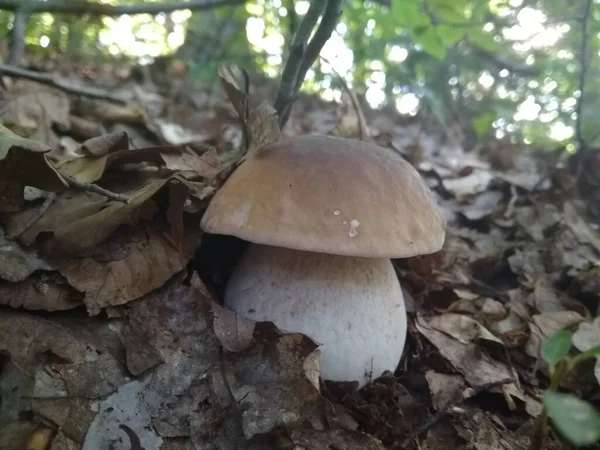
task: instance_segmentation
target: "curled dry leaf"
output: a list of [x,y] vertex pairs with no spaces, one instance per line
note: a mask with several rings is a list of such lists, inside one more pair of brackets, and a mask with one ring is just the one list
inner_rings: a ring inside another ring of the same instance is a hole
[[247,72],[234,64],[230,64],[228,65],[222,65],[218,71],[222,85],[227,96],[238,116],[241,121],[245,122],[247,118],[246,116],[248,97],[248,84],[249,80]]
[[255,322],[238,315],[236,312],[225,308],[212,300],[212,310],[214,318],[213,325],[215,333],[218,338],[225,349],[232,352],[238,352],[243,350],[249,346],[252,340],[255,326]]
[[463,398],[462,394],[466,387],[464,378],[460,375],[453,375],[438,373],[432,370],[430,370],[425,373],[425,377],[428,383],[433,405],[436,410],[442,410],[453,403],[458,403]]
[[270,144],[277,142],[281,136],[279,126],[277,113],[273,107],[266,101],[259,105],[256,109],[252,111],[248,120],[248,136],[249,140],[247,152],[242,159],[248,158],[260,153],[261,149]]
[[31,310],[58,311],[72,309],[82,305],[83,294],[72,288],[58,272],[46,273],[37,272],[17,283],[6,283],[0,282],[0,305],[9,306],[13,308],[21,308]]
[[70,100],[65,94],[54,91],[36,89],[36,91],[17,96],[10,99],[2,110],[2,114],[0,122],[17,133],[23,135],[52,147],[56,147],[57,141],[56,133],[52,130],[54,126],[64,132],[70,129]]
[[[86,192],[67,192],[58,196],[56,200],[36,223],[19,236],[20,241],[29,246],[33,244],[40,233],[45,232],[52,232],[51,237],[44,242],[45,250],[55,255],[78,255],[104,241],[120,226],[126,224],[134,224],[145,203],[167,183],[168,179],[148,178],[131,181],[135,185],[121,192],[132,200],[130,204],[115,201],[111,201],[100,195]],[[23,215],[14,215],[8,218],[7,228],[17,228],[23,220]]]
[[129,240],[123,243],[123,254],[121,258],[114,260],[102,261],[92,257],[68,260],[60,265],[60,271],[67,279],[70,285],[79,291],[85,294],[83,301],[89,313],[93,315],[98,314],[102,308],[123,304],[140,297],[161,286],[175,274],[183,269],[187,263],[187,257],[181,253],[179,248],[172,245],[166,233],[149,226],[140,225],[133,230]]
[[48,162],[45,154],[50,151],[50,148],[34,140],[22,138],[1,125],[0,126],[0,212],[12,212],[19,211],[24,205],[24,189],[26,185],[52,192],[60,192],[66,190],[67,186],[66,182]]
[[418,331],[439,350],[440,354],[445,358],[463,375],[470,386],[476,389],[482,386],[513,378],[513,374],[509,368],[505,363],[495,360],[483,353],[478,349],[478,345],[474,342],[463,343],[443,332],[437,330],[423,317],[419,315],[415,324]]

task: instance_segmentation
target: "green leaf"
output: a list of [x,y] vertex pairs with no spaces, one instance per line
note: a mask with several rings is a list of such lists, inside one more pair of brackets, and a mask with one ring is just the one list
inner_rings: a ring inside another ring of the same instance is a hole
[[558,431],[574,446],[583,446],[593,444],[600,440],[600,412],[594,408],[591,404],[571,394],[558,393],[558,392],[548,390],[543,393],[543,404]]
[[475,117],[472,121],[472,125],[478,137],[480,137],[486,133],[491,127],[494,121],[496,120],[497,116],[494,112],[488,112]]
[[541,345],[540,353],[542,358],[551,366],[555,366],[562,359],[567,356],[572,345],[572,333],[566,330],[559,330],[547,338]]
[[471,27],[466,30],[466,34],[469,41],[472,45],[477,46],[484,50],[491,52],[497,52],[502,50],[502,45],[494,40],[494,35],[491,34],[482,29],[482,28],[478,26],[476,27]]
[[440,60],[444,59],[446,55],[446,48],[443,44],[435,29],[433,28],[427,28],[417,31],[413,31],[413,35],[415,42],[421,46],[425,51]]
[[464,38],[465,32],[461,27],[452,26],[443,24],[436,26],[436,29],[438,35],[444,43],[444,44],[449,45],[454,44]]
[[419,3],[412,0],[400,0],[392,2],[392,13],[399,23],[406,26],[411,27],[430,26],[430,21],[428,16],[424,12],[419,9]]

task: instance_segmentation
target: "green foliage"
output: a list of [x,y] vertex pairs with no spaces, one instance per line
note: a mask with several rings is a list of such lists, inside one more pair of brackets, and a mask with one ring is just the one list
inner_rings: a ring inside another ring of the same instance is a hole
[[600,356],[600,344],[572,357],[568,356],[572,347],[572,333],[567,330],[558,330],[541,343],[540,356],[549,366],[551,378],[549,388],[543,392],[543,411],[538,419],[531,447],[532,450],[538,450],[542,448],[548,416],[550,418],[558,431],[574,446],[581,446],[590,445],[600,441],[600,411],[596,410],[593,405],[572,394],[558,392],[558,388],[567,375],[581,362]]
[[561,360],[567,356],[572,346],[572,333],[566,330],[559,330],[547,338],[541,345],[541,356],[548,365],[549,365],[552,370]]
[[547,390],[543,396],[543,404],[556,427],[561,434],[574,446],[580,446],[591,445],[600,440],[600,412],[593,407],[590,403],[584,401],[573,395]]

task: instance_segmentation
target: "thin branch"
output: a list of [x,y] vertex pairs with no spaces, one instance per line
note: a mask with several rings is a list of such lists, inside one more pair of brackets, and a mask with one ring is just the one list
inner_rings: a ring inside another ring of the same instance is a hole
[[50,73],[45,73],[32,71],[0,63],[0,73],[4,76],[9,76],[27,79],[57,88],[67,93],[98,99],[105,100],[120,104],[127,104],[127,99],[116,95],[107,90],[90,87],[76,86],[66,80],[61,79],[57,75]]
[[[591,6],[594,0],[588,0],[584,12],[581,23],[582,27],[582,31],[580,55],[579,88],[580,94],[576,109],[577,118],[576,125],[576,138],[578,145],[578,152],[584,152],[585,143],[583,133],[583,119],[582,121],[583,112],[584,96],[587,72],[589,64],[589,52],[588,45],[590,37],[589,36],[589,22]],[[580,168],[584,158],[580,158],[579,163]]]
[[25,52],[25,45],[26,23],[29,16],[29,12],[24,6],[19,8],[15,11],[13,21],[11,33],[11,41],[9,59],[8,57],[7,63],[15,66],[19,64]]
[[[326,6],[320,23],[314,35],[308,44],[306,51],[302,59],[295,83],[291,98],[293,102],[298,96],[306,74],[319,55],[321,50],[330,37],[336,26],[342,11],[343,0],[329,0]],[[280,128],[283,128],[287,122],[291,109],[291,104],[285,110],[280,118]]]
[[61,173],[61,175],[67,182],[70,187],[82,190],[84,191],[96,193],[109,199],[127,204],[130,204],[132,200],[128,197],[122,194],[115,193],[111,191],[105,189],[95,184],[81,182],[72,177],[72,176]]
[[[27,11],[30,13],[61,13],[77,15],[82,14],[86,14],[92,16],[118,16],[128,14],[132,15],[137,14],[152,14],[167,13],[179,10],[189,10],[196,11],[210,9],[217,7],[231,5],[239,5],[245,3],[245,0],[194,0],[190,1],[181,1],[165,3],[149,3],[113,6],[108,4],[92,3],[85,2],[81,3],[67,2],[42,2],[44,1],[31,2],[27,4]],[[0,10],[15,11],[19,10],[23,5],[23,0],[0,0]]]
[[324,57],[321,56],[320,59],[321,59],[331,66],[332,70],[337,76],[343,88],[349,96],[357,117],[359,129],[359,139],[362,141],[366,141],[371,139],[372,137],[369,131],[367,123],[359,101],[354,92],[350,88],[344,77],[334,68],[333,64]]
[[285,111],[294,100],[294,90],[302,62],[305,56],[306,48],[311,34],[316,24],[324,9],[327,0],[323,1],[312,1],[294,37],[287,63],[284,68],[278,92],[274,104],[274,108],[277,112],[280,119],[280,127],[282,127],[281,121],[285,113]]

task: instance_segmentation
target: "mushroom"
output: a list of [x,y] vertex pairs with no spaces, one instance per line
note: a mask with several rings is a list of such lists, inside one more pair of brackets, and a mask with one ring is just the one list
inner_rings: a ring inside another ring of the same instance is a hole
[[386,371],[394,371],[401,358],[407,333],[407,317],[401,287],[390,259],[437,252],[444,243],[446,222],[430,191],[417,171],[399,155],[390,150],[366,142],[328,136],[308,135],[284,138],[265,147],[238,167],[212,199],[201,221],[202,230],[210,234],[232,235],[250,242],[226,284],[224,296],[225,306],[252,320],[273,322],[280,330],[303,333],[321,345],[321,378],[332,381],[357,381],[360,388]]

